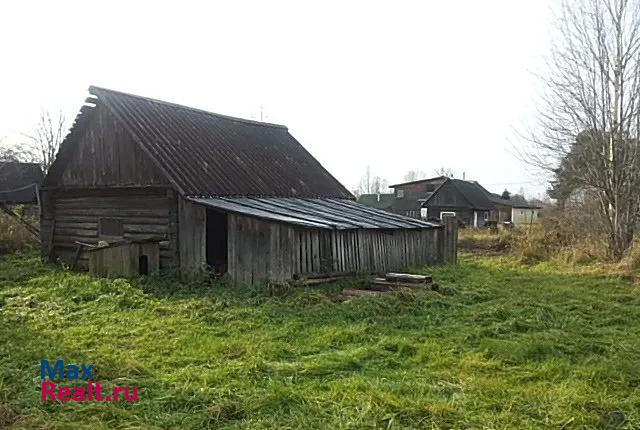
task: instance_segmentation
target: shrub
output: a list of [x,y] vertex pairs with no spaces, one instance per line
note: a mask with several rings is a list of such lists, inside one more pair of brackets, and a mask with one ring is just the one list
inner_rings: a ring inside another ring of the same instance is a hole
[[[572,215],[558,213],[545,216],[538,225],[518,226],[511,229],[501,229],[496,233],[492,233],[488,230],[480,229],[469,229],[460,231],[458,247],[475,251],[494,252],[509,252],[520,262],[529,264],[547,261],[552,261],[573,264],[588,264],[598,262],[608,262],[609,258],[607,252],[606,237],[591,225]],[[640,267],[640,246],[636,253],[634,264]]]
[[[10,253],[20,249],[37,246],[38,242],[38,239],[28,232],[22,224],[13,218],[4,213],[0,213],[0,254]],[[35,220],[30,218],[26,218],[30,223],[35,224]]]

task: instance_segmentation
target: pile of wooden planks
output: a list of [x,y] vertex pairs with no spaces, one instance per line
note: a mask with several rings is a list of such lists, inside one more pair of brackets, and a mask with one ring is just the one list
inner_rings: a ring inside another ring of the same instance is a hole
[[367,289],[344,289],[342,292],[343,295],[349,298],[365,296],[376,296],[384,292],[395,291],[404,288],[421,289],[433,291],[438,291],[439,287],[436,283],[433,283],[432,277],[428,276],[399,273],[387,273],[382,277],[376,277]]
[[388,273],[383,277],[377,277],[371,284],[371,289],[379,291],[388,291],[400,288],[415,288],[434,289],[434,285],[437,289],[437,284],[433,284],[431,276],[419,275],[400,273]]

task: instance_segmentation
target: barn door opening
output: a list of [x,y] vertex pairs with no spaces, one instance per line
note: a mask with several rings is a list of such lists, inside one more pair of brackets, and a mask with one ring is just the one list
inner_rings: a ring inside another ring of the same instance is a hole
[[206,216],[206,257],[207,263],[216,273],[223,274],[227,271],[227,214],[210,209],[207,209]]

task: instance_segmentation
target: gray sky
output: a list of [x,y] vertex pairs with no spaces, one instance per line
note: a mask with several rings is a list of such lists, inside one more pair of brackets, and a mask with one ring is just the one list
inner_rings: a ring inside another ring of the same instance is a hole
[[86,1],[4,2],[0,5],[2,52],[0,88],[0,134],[5,144],[21,140],[20,133],[32,129],[41,108],[66,111],[69,117],[75,116],[91,84],[166,100],[229,115],[258,119],[263,105],[264,120],[288,125],[291,133],[340,180],[353,190],[367,167],[392,182],[401,182],[406,171],[417,168],[431,175],[436,167],[450,167],[460,176],[478,180],[493,191],[525,189],[530,196],[545,190],[545,184],[514,156],[513,147],[522,144],[516,132],[535,120],[536,86],[540,85],[533,73],[541,71],[550,42],[552,0],[420,1],[359,2],[243,1],[209,2]]

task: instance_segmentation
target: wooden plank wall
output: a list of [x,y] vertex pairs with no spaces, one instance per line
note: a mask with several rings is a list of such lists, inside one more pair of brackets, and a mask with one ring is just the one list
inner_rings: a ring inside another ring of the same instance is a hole
[[231,278],[240,284],[253,285],[259,284],[267,280],[290,279],[295,275],[305,276],[332,273],[344,273],[359,272],[366,273],[381,272],[428,264],[435,264],[443,261],[443,229],[417,230],[357,230],[337,231],[299,228],[280,223],[274,223],[254,218],[230,214],[228,218],[228,271]]
[[80,140],[65,169],[58,185],[91,187],[106,186],[119,186],[161,184],[168,184],[168,182],[155,166],[149,157],[140,149],[131,136],[104,106],[98,105],[89,126]]
[[297,238],[295,230],[292,226],[286,224],[269,222],[255,218],[229,214],[228,219],[228,272],[231,278],[240,284],[253,285],[259,284],[267,280],[291,279],[295,273],[293,269],[294,254],[297,250]]
[[445,216],[443,219],[443,225],[442,236],[440,242],[440,246],[441,262],[455,264],[457,261],[457,251],[458,229],[458,221],[456,216]]
[[178,221],[179,229],[178,235],[179,239],[179,250],[180,272],[180,276],[187,279],[197,277],[203,272],[206,267],[206,207],[180,198],[179,201],[179,217]]
[[[98,229],[99,217],[116,218],[123,220],[124,238],[141,239],[151,236],[160,236],[165,238],[160,244],[160,267],[163,272],[170,272],[177,268],[177,201],[173,191],[162,188],[150,189],[59,191],[43,191],[44,204],[41,218],[43,253],[54,260],[58,258],[70,265],[73,260],[76,248],[76,241],[95,243],[100,239]],[[88,270],[88,255],[84,251],[80,256],[78,268]],[[49,244],[52,236],[53,251],[50,255]]]
[[325,273],[343,273],[356,272],[369,273],[393,270],[419,265],[434,264],[440,261],[440,253],[438,243],[439,229],[425,230],[356,230],[334,231],[296,229],[297,240],[293,243],[297,246],[294,263],[294,272],[304,276]]
[[159,248],[158,243],[133,243],[124,245],[109,247],[93,250],[88,252],[90,273],[98,276],[107,277],[124,277],[129,278],[139,276],[139,257],[145,254],[148,258],[148,275],[159,275]]

